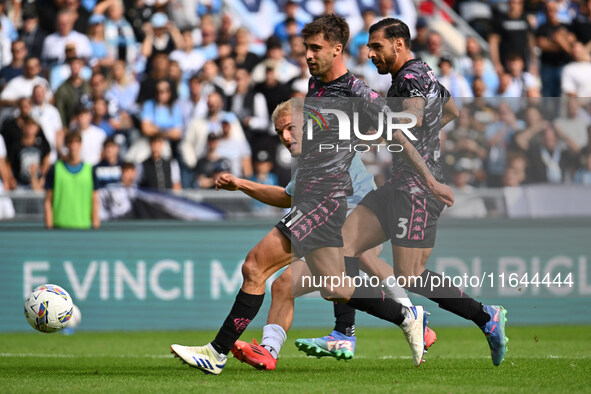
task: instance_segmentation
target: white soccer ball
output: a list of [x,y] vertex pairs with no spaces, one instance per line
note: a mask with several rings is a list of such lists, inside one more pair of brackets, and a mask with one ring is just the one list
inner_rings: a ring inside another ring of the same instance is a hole
[[51,333],[56,332],[67,326],[68,322],[72,315],[74,306],[71,298],[67,291],[59,286],[51,284],[47,284],[35,288],[25,302],[24,310],[25,316],[29,324],[35,329],[44,333]]

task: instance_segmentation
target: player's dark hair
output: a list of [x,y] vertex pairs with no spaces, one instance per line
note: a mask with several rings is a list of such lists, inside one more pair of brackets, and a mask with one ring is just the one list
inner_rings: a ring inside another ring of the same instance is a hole
[[323,34],[323,38],[327,41],[332,42],[337,42],[341,44],[345,47],[349,39],[350,31],[348,24],[344,18],[331,13],[329,14],[323,15],[311,22],[306,24],[302,30],[301,34],[304,39],[310,38],[319,34]]
[[374,24],[369,28],[369,33],[370,35],[377,31],[384,30],[384,37],[388,39],[402,38],[406,46],[410,48],[411,43],[410,32],[408,26],[404,22],[399,19],[393,18],[385,18]]

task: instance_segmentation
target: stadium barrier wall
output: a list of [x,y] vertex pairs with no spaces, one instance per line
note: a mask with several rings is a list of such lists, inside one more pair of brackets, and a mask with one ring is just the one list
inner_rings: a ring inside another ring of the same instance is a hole
[[[216,329],[224,319],[241,284],[240,265],[249,249],[264,236],[275,222],[267,220],[241,220],[214,222],[117,222],[105,224],[100,230],[78,231],[59,230],[47,231],[37,223],[0,223],[0,276],[4,292],[0,306],[0,332],[31,330],[22,314],[25,296],[39,283],[56,283],[67,289],[82,312],[81,330],[155,330]],[[590,303],[591,291],[591,219],[503,219],[463,220],[441,219],[436,246],[428,267],[457,279],[463,275],[484,280],[488,284],[465,289],[486,303],[500,303],[508,309],[511,324],[576,324],[591,323]],[[297,300],[294,327],[332,327],[333,313],[331,304],[313,296]],[[430,320],[434,326],[469,324],[423,299],[413,299],[424,304],[432,313]],[[267,292],[265,303],[252,326],[259,327],[265,324],[271,294]],[[385,325],[375,318],[358,313],[358,327]],[[525,285],[539,272],[538,282],[549,277],[548,283]],[[386,247],[382,256],[391,262],[391,252]],[[504,273],[505,283],[500,283],[500,275]]]

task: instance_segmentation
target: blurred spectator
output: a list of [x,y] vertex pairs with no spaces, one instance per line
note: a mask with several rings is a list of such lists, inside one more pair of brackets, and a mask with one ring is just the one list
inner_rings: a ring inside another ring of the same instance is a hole
[[207,96],[202,95],[202,88],[200,78],[198,75],[193,75],[189,80],[189,98],[178,100],[177,104],[180,108],[183,120],[183,126],[186,128],[193,118],[199,117],[200,118],[204,118],[207,114]]
[[498,87],[498,77],[494,66],[492,62],[483,51],[478,42],[474,37],[468,37],[466,40],[466,55],[459,59],[457,69],[461,74],[465,76],[470,86],[472,86],[473,80],[475,77],[479,77],[483,79],[487,86],[487,96],[491,97]]
[[370,9],[365,9],[362,14],[363,22],[363,28],[353,36],[349,45],[349,50],[352,56],[355,57],[358,55],[359,47],[367,45],[369,37],[369,30],[370,26],[374,24],[375,20],[375,14],[374,10]]
[[[72,18],[73,29],[82,34],[86,34],[88,31],[88,21],[91,13],[85,8],[81,6],[80,1],[76,0],[61,0],[55,1],[38,2],[36,9],[39,14],[40,19],[39,22],[44,30],[50,33],[56,32],[56,26],[55,22],[60,16],[61,12],[68,12],[71,14]],[[57,26],[57,32],[61,29]]]
[[46,98],[49,101],[53,96],[49,87],[48,81],[39,76],[41,69],[39,61],[37,58],[28,58],[25,62],[24,71],[23,75],[13,78],[5,87],[0,96],[0,106],[4,107],[15,106],[17,101],[21,98],[27,97],[31,97],[35,85],[43,85],[47,87]]
[[453,4],[458,13],[481,37],[487,37],[490,32],[493,19],[494,21],[491,5],[493,2],[473,0],[458,0]]
[[[16,188],[16,182],[13,177],[12,173],[6,160],[7,153],[3,137],[0,134],[0,195],[2,195],[6,189],[8,191]],[[0,196],[0,219],[9,219],[13,218],[15,214],[11,199],[7,197]]]
[[198,48],[201,52],[205,59],[212,60],[218,57],[218,51],[216,43],[217,41],[217,31],[213,17],[211,14],[206,14],[202,16],[200,26],[201,37],[201,41],[197,44]]
[[68,128],[69,126],[75,111],[81,104],[85,104],[89,102],[91,93],[89,84],[82,78],[81,73],[85,62],[80,58],[74,57],[69,60],[70,70],[70,76],[57,90],[55,96],[55,105],[60,113],[64,127]]
[[[169,70],[170,64],[168,56],[165,54],[158,54],[154,56],[151,70],[150,70],[149,74],[145,74],[141,83],[137,99],[138,103],[143,104],[145,101],[156,98],[156,84],[162,80],[167,80],[171,86],[173,82],[169,78]],[[176,90],[172,93],[175,100],[176,98]]]
[[29,188],[33,190],[42,190],[45,175],[49,168],[49,160],[50,148],[47,142],[41,135],[42,134],[39,126],[32,117],[26,116],[19,122],[20,132],[20,139],[14,141],[8,150],[8,159],[14,179],[17,181],[17,187]]
[[486,217],[487,211],[483,200],[479,196],[475,195],[475,189],[470,183],[473,177],[471,163],[469,159],[460,159],[456,164],[454,168],[454,172],[452,180],[453,189],[457,204],[446,210],[446,215],[450,217],[471,218],[479,218]]
[[48,142],[51,149],[50,159],[50,163],[54,164],[62,150],[64,134],[64,128],[61,117],[57,108],[46,101],[46,87],[43,85],[38,85],[34,87],[32,97],[32,107],[30,115],[40,126]]
[[112,68],[111,85],[105,94],[117,101],[118,114],[123,121],[126,117],[137,115],[139,111],[139,106],[136,101],[139,91],[139,83],[135,80],[131,74],[127,72],[125,61],[121,60],[117,60]]
[[541,64],[540,74],[542,82],[542,95],[545,97],[561,97],[561,77],[563,68],[570,60],[570,55],[575,39],[574,34],[570,33],[567,26],[561,23],[558,18],[558,11],[556,2],[545,2],[547,19],[545,24],[540,25],[536,32],[537,44],[541,50],[540,60]]
[[220,67],[221,71],[220,75],[216,76],[213,81],[217,88],[223,95],[226,101],[227,101],[235,94],[237,85],[236,80],[236,63],[234,59],[229,56],[221,61]]
[[[51,90],[55,91],[70,77],[71,71],[70,60],[78,57],[76,51],[76,46],[72,43],[67,43],[65,49],[65,61],[62,63],[57,63],[50,68],[49,79]],[[90,79],[92,75],[92,69],[85,64],[84,64],[80,72],[81,78],[86,81]]]
[[[378,92],[382,93],[385,95],[390,87],[392,82],[390,74],[379,74],[375,66],[368,57],[368,53],[369,49],[366,44],[362,46],[359,46],[356,57],[352,58],[347,61],[347,67],[351,73],[365,81],[367,85]],[[307,72],[307,63],[304,57],[302,65],[302,72],[305,65],[306,69],[306,82],[302,81],[300,90],[307,94],[309,76],[309,72]]]
[[[291,81],[288,85],[291,91],[292,96],[297,93],[303,95],[300,97],[305,97],[308,91],[308,86],[310,75],[308,65],[305,56],[301,56],[298,61],[298,65],[300,70],[300,75],[296,78]],[[388,88],[391,84],[391,80],[392,79],[388,78],[390,82]],[[351,72],[356,73],[352,69]],[[374,73],[378,76],[380,74]],[[368,60],[367,58],[363,60]]]
[[[285,19],[281,22],[276,25],[274,29],[274,35],[280,39],[281,41],[286,43],[291,35],[299,35],[301,31],[304,26],[303,22],[297,19],[299,5],[294,1],[289,0],[285,2],[284,11],[285,15]],[[295,26],[290,28],[289,25]],[[294,30],[296,31],[289,31]]]
[[126,61],[130,65],[134,63],[137,58],[137,41],[131,24],[123,17],[124,13],[124,7],[121,0],[107,0],[99,3],[94,10],[94,15],[100,15],[105,13],[107,18],[104,24],[104,33],[107,55],[113,59]]
[[[245,68],[251,73],[254,67],[258,64],[260,60],[258,56],[251,51],[250,42],[250,33],[244,28],[239,28],[236,32],[235,36],[236,42],[233,50],[232,57],[236,60],[237,68]],[[291,37],[290,40],[291,43]]]
[[[254,173],[250,180],[257,183],[267,185],[278,186],[278,180],[276,175],[272,171],[274,166],[269,152],[263,150],[259,150],[254,157]],[[257,200],[253,200],[252,203],[254,210],[261,212],[266,211],[273,211],[272,207]]]
[[104,142],[101,157],[101,161],[94,166],[98,188],[102,188],[108,185],[120,182],[122,177],[122,164],[119,155],[119,147],[113,138],[107,138]]
[[453,128],[446,134],[446,138],[442,144],[444,159],[444,170],[453,176],[456,166],[461,159],[465,166],[467,162],[473,175],[472,181],[476,184],[479,183],[485,179],[484,164],[488,153],[485,147],[486,143],[483,132],[474,127],[477,122],[472,119],[470,111],[467,106],[460,109],[460,114]]
[[416,36],[412,38],[411,45],[412,51],[416,54],[427,51],[429,30],[427,22],[425,18],[419,17],[416,24]]
[[571,31],[575,34],[577,41],[581,42],[584,46],[587,53],[591,48],[591,0],[584,0],[579,2],[579,11],[572,23],[571,27]]
[[25,43],[21,40],[12,41],[12,45],[10,47],[12,61],[3,67],[0,67],[0,92],[4,87],[10,80],[23,74],[24,70],[25,59],[27,56],[27,49]]
[[141,129],[143,134],[149,137],[153,135],[158,134],[170,141],[178,141],[182,135],[182,116],[180,110],[174,103],[171,85],[167,80],[161,80],[156,85],[156,99],[145,102],[142,109],[141,117],[142,125]]
[[132,27],[135,37],[138,42],[143,42],[146,36],[144,29],[147,29],[147,26],[153,13],[152,7],[148,6],[144,0],[124,0],[125,8],[125,19],[128,20]]
[[565,66],[562,70],[561,79],[561,88],[564,95],[572,97],[591,97],[591,78],[588,77],[591,75],[591,58],[581,42],[577,42],[573,44],[572,51],[572,61]]
[[[18,144],[22,137],[22,131],[24,127],[24,122],[31,114],[32,106],[32,102],[29,96],[18,100],[17,110],[14,117],[5,120],[0,129],[6,145],[9,154],[10,156],[13,145]],[[48,143],[47,142],[43,133],[39,136],[43,139],[44,143]]]
[[505,170],[508,147],[513,135],[514,134],[524,129],[525,125],[522,120],[517,119],[510,105],[505,102],[500,102],[498,108],[499,120],[488,125],[485,131],[485,137],[489,150],[487,165],[487,172],[488,178],[487,183],[489,187],[499,187],[501,184],[502,176]]
[[253,175],[251,156],[251,150],[246,140],[237,138],[232,138],[232,126],[230,121],[224,119],[222,122],[222,135],[215,150],[216,156],[229,160],[230,164],[230,172],[233,176],[248,178]]
[[538,87],[538,79],[528,72],[524,71],[525,67],[525,63],[519,54],[512,54],[507,57],[507,62],[506,64],[508,73],[511,79],[510,83],[506,88],[501,97],[526,97],[529,89]]
[[299,75],[299,68],[288,61],[285,57],[280,40],[276,36],[271,36],[266,40],[267,49],[265,58],[252,70],[252,78],[255,83],[264,83],[268,76],[267,71],[270,67],[275,73],[275,78],[281,83],[286,83]]
[[433,71],[435,75],[439,75],[440,71],[438,66],[439,60],[443,54],[443,40],[440,34],[433,31],[429,33],[427,43],[427,48],[425,51],[418,53],[419,57],[423,60],[430,66]]
[[115,59],[107,50],[107,45],[105,39],[105,17],[100,14],[93,14],[89,20],[89,31],[88,35],[90,40],[91,49],[90,62],[91,65],[95,66],[97,65],[103,69],[111,68]]
[[474,97],[472,91],[468,83],[464,77],[453,69],[453,60],[450,56],[444,55],[439,59],[438,65],[440,72],[438,79],[441,84],[446,87],[452,96],[457,99],[456,102],[458,105],[462,105],[463,101],[462,99]]
[[270,134],[269,114],[267,110],[267,104],[265,98],[262,93],[255,91],[251,83],[250,75],[246,69],[237,69],[236,76],[237,87],[236,92],[231,98],[229,107],[230,111],[236,115],[240,122],[250,146],[255,147],[265,143],[265,140],[270,139],[276,142],[276,136]]
[[503,187],[516,187],[521,185],[525,182],[526,178],[526,172],[528,164],[526,156],[522,153],[510,152],[507,157],[507,165],[503,174]]
[[549,123],[543,116],[540,109],[537,106],[531,105],[525,109],[523,119],[525,120],[526,124],[524,129],[513,136],[511,144],[511,149],[518,151],[527,152],[530,148],[531,141],[534,140],[534,144],[539,138],[539,134],[549,126]]
[[563,145],[560,140],[564,135],[559,135],[552,125],[548,124],[541,136],[541,142],[531,146],[528,155],[529,166],[528,167],[528,182],[533,183],[561,183],[565,179],[569,167],[572,163],[572,155]]
[[145,160],[139,168],[138,175],[139,179],[138,186],[148,188],[160,190],[167,190],[172,189],[177,190],[181,190],[180,173],[178,162],[174,159],[167,159],[163,157],[164,138],[159,134],[155,134],[150,137],[150,149],[151,153],[149,158]]
[[114,115],[118,112],[117,104],[117,100],[114,98],[109,96],[107,92],[107,86],[104,74],[98,73],[94,73],[91,77],[89,81],[90,89],[90,99],[94,101],[98,99],[105,99],[108,106],[108,111],[109,115]]
[[83,161],[88,163],[93,166],[99,162],[101,158],[102,146],[107,136],[103,130],[97,127],[92,124],[92,114],[90,104],[85,105],[80,105],[76,110],[75,120],[73,131],[80,135],[82,139],[82,147],[80,152],[80,156]]
[[291,94],[291,90],[288,85],[281,83],[276,76],[276,72],[274,68],[269,67],[265,69],[265,78],[263,82],[256,85],[255,90],[262,93],[264,95],[267,102],[267,107],[268,113],[272,113],[278,104],[290,98]]
[[187,99],[190,95],[188,85],[183,78],[182,71],[177,61],[172,60],[169,64],[169,79],[172,83],[173,92],[176,92],[176,97],[179,99]]
[[201,1],[197,0],[168,0],[166,9],[172,20],[177,27],[182,30],[187,30],[192,29],[197,26],[199,19],[197,13],[197,9]]
[[146,31],[146,36],[141,47],[141,55],[147,59],[147,64],[146,68],[148,72],[151,70],[153,60],[156,55],[161,54],[170,55],[176,49],[182,49],[184,46],[183,39],[177,27],[169,21],[168,16],[163,13],[159,12],[152,15],[150,22],[147,26]]
[[45,224],[48,229],[56,228],[72,228],[81,229],[98,228],[100,224],[98,195],[96,191],[98,185],[91,165],[83,162],[80,155],[82,144],[81,136],[76,133],[71,133],[66,136],[65,142],[68,152],[67,156],[63,160],[58,160],[54,166],[48,172],[45,184],[46,193],[44,206],[45,210]]
[[169,59],[178,62],[178,63],[183,73],[183,78],[185,81],[198,72],[203,66],[206,60],[202,52],[196,49],[195,49],[192,30],[187,29],[187,30],[182,31],[182,35],[184,43],[183,49],[177,49],[172,52]]
[[106,100],[104,98],[100,97],[93,100],[92,122],[92,126],[93,125],[99,128],[104,132],[107,137],[112,137],[115,133],[116,129],[112,123],[108,112],[108,108]]
[[209,134],[207,137],[206,151],[204,157],[198,161],[195,167],[195,184],[198,188],[207,189],[213,188],[215,184],[215,178],[221,174],[230,172],[231,166],[229,160],[219,157],[216,151],[221,136],[216,134]]
[[303,37],[298,35],[294,35],[289,38],[289,56],[286,58],[289,62],[297,66],[300,59],[305,57],[306,50]]
[[91,44],[87,36],[74,30],[73,31],[75,16],[70,10],[63,10],[58,13],[57,18],[57,31],[47,36],[44,41],[41,58],[47,64],[52,65],[58,62],[64,62],[65,58],[65,49],[67,44],[71,43],[75,44],[77,56],[90,59],[92,52]]
[[144,137],[137,140],[130,148],[126,156],[126,161],[141,162],[147,159],[150,154],[148,139],[155,135],[159,135],[159,138],[164,138],[161,155],[167,159],[176,154],[176,147],[182,136],[183,119],[180,108],[174,104],[171,85],[167,80],[160,80],[156,85],[156,99],[146,101],[143,106],[140,117],[141,123],[141,132]]
[[506,14],[497,15],[493,22],[492,31],[489,36],[490,54],[497,73],[502,73],[507,59],[507,55],[515,53],[519,54],[524,59],[526,66],[533,74],[538,74],[535,70],[534,38],[532,29],[525,13],[523,4],[525,0],[509,0],[509,8]]
[[22,26],[19,30],[19,37],[26,45],[28,53],[28,56],[32,57],[41,58],[44,41],[48,34],[39,24],[39,18],[34,8],[29,8],[24,11],[22,17]]
[[479,55],[475,55],[474,59],[470,59],[472,64],[471,71],[468,73],[466,78],[468,83],[472,88],[475,95],[474,86],[474,79],[481,79],[484,85],[484,90],[481,96],[488,97],[494,97],[499,87],[499,79],[490,60]]
[[0,0],[0,37],[5,38],[8,42],[9,48],[11,42],[17,40],[18,34],[12,21],[6,14],[5,1],[7,0]]
[[559,135],[563,135],[565,137],[565,141],[569,146],[570,150],[575,153],[579,153],[581,149],[588,144],[588,139],[587,132],[588,124],[580,115],[580,111],[584,111],[581,107],[578,98],[573,97],[566,100],[566,116],[559,117],[554,121],[554,125],[557,130]]
[[591,154],[586,154],[588,155],[583,156],[583,160],[582,160],[585,165],[584,167],[576,171],[573,181],[576,184],[580,184],[590,186],[591,184]]
[[121,185],[126,188],[130,188],[138,185],[136,183],[137,177],[137,172],[136,167],[134,163],[127,162],[123,162],[121,166]]
[[[0,67],[3,67],[9,65],[12,59],[11,48],[11,40],[6,37],[0,34]],[[1,27],[2,27],[0,24],[0,33],[2,33]]]

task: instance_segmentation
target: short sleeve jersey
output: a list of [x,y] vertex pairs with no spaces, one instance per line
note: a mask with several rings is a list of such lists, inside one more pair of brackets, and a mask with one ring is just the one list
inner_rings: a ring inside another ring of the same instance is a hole
[[[424,113],[421,126],[414,127],[410,130],[417,139],[411,142],[422,157],[433,176],[440,182],[444,181],[440,160],[440,142],[439,135],[443,106],[450,96],[449,92],[437,81],[431,68],[422,59],[413,59],[405,63],[402,67],[393,77],[391,87],[388,92],[388,97],[399,98],[410,98],[419,97],[425,100]],[[419,195],[429,194],[429,190],[422,179],[411,166],[404,161],[401,154],[397,153],[393,158],[393,174],[389,181],[396,189]],[[403,112],[402,100],[395,100],[389,103],[395,112]]]

